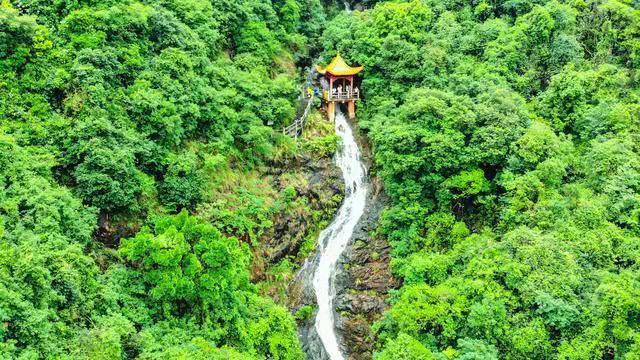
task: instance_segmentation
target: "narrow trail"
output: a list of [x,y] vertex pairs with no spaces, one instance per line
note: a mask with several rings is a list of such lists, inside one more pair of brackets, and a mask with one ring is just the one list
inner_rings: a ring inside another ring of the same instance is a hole
[[335,272],[337,263],[352,237],[355,228],[364,212],[369,184],[364,164],[361,160],[361,154],[351,128],[344,115],[340,110],[336,110],[335,124],[336,134],[341,138],[341,146],[337,152],[335,160],[342,172],[345,184],[345,199],[332,223],[319,235],[318,242],[320,249],[319,260],[314,274],[313,285],[316,294],[318,305],[318,311],[315,322],[315,328],[330,359],[335,360],[344,359],[336,332],[334,308],[335,290]]

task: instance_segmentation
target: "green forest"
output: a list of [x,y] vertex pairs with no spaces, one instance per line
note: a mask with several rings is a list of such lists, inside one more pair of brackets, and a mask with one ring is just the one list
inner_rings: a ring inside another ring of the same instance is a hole
[[286,286],[316,247],[316,238],[342,202],[340,179],[328,169],[339,142],[319,106],[312,115],[306,133],[297,142],[280,131],[295,118],[307,69],[319,60],[325,64],[338,52],[350,63],[364,66],[356,123],[373,157],[370,177],[379,179],[390,199],[372,236],[384,239],[391,247],[390,267],[400,286],[390,291],[387,310],[371,326],[375,360],[490,360],[495,359],[640,360],[640,2],[636,0],[475,0],[353,1],[348,12],[341,1],[321,0],[0,0],[0,359],[305,359],[297,328],[314,308],[294,309]]

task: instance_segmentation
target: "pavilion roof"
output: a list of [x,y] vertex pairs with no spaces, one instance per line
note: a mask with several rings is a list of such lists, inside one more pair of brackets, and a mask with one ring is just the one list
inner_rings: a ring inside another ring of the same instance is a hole
[[359,73],[364,69],[362,66],[356,67],[352,67],[347,64],[346,63],[339,53],[338,53],[334,59],[324,68],[320,66],[316,65],[317,71],[321,74],[329,73],[336,76],[341,76],[354,75]]

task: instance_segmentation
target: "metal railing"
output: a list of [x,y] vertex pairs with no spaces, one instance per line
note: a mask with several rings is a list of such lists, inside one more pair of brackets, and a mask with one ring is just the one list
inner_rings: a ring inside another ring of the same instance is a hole
[[287,126],[282,129],[283,134],[290,136],[296,139],[301,135],[307,118],[310,112],[311,106],[312,106],[314,98],[312,94],[308,99],[308,101],[304,111],[302,115],[296,119],[294,121],[291,125]]

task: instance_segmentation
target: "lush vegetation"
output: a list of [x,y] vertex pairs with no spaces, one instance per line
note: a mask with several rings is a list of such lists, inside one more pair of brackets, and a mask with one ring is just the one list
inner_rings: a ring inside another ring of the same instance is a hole
[[527,1],[423,1],[378,3],[373,9],[339,15],[329,24],[323,39],[326,50],[336,49],[353,62],[366,66],[363,88],[367,99],[358,114],[373,143],[377,170],[394,202],[381,219],[380,231],[393,246],[393,268],[404,284],[391,298],[391,307],[375,326],[380,347],[377,359],[417,359],[440,358],[473,359],[637,359],[640,355],[640,93],[638,69],[640,65],[640,8],[637,2],[623,0]]
[[[288,166],[304,149],[276,131],[295,116],[299,80],[296,65],[308,63],[326,14],[319,0],[229,1],[189,0],[0,0],[0,358],[140,359],[243,359],[247,358],[298,359],[302,357],[293,315],[264,295],[270,284],[255,286],[271,263],[293,261],[306,236],[316,231],[313,224],[301,233],[298,244],[274,259],[262,257],[264,239],[272,234],[273,220],[298,214],[319,226],[327,214],[296,192],[300,181]],[[275,165],[286,168],[276,187],[269,169]]]
[[298,359],[303,357],[294,323],[311,317],[315,308],[306,305],[292,315],[284,307],[293,270],[314,247],[315,237],[341,199],[337,194],[320,192],[295,167],[304,162],[326,160],[335,151],[337,139],[316,112],[306,136],[297,144],[275,130],[295,117],[300,68],[323,49],[327,59],[339,50],[350,62],[365,65],[359,121],[372,143],[376,174],[393,201],[381,219],[379,233],[392,244],[392,269],[404,284],[392,294],[390,308],[374,326],[378,343],[377,359],[640,359],[640,51],[640,3],[630,0],[462,0],[362,1],[372,9],[347,13],[319,0],[0,0],[0,358],[123,359]]

